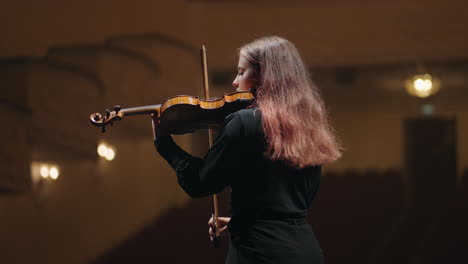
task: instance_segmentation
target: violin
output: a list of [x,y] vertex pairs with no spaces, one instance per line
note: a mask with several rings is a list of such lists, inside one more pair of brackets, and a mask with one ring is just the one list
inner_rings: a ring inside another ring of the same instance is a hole
[[[160,122],[159,127],[171,134],[182,134],[194,132],[196,129],[208,128],[209,145],[211,149],[213,142],[212,128],[218,127],[224,120],[226,116],[234,112],[250,106],[254,103],[254,93],[250,91],[246,91],[227,94],[220,98],[210,98],[209,91],[205,46],[203,45],[200,51],[205,94],[205,100],[198,97],[182,95],[171,97],[162,104],[143,106],[122,109],[119,105],[114,106],[114,111],[106,110],[104,115],[100,113],[94,113],[89,116],[92,124],[102,128],[102,132],[104,133],[108,125],[121,120],[126,116],[139,115],[156,114]],[[219,249],[221,235],[219,230],[218,211],[218,203],[217,194],[212,194],[212,203],[213,207],[212,216],[214,220],[214,234],[213,245]]]
[[204,129],[217,128],[223,122],[225,117],[234,112],[245,108],[253,104],[254,96],[252,92],[248,91],[226,94],[222,97],[217,98],[201,99],[196,96],[179,95],[170,98],[162,104],[151,105],[128,108],[122,108],[118,105],[115,106],[113,111],[106,109],[105,114],[97,113],[90,114],[90,120],[93,125],[101,127],[104,134],[106,127],[113,124],[114,122],[122,120],[125,116],[142,115],[146,115],[152,113],[156,114],[160,121],[160,128],[172,134],[180,135],[181,134],[192,133],[199,129]]

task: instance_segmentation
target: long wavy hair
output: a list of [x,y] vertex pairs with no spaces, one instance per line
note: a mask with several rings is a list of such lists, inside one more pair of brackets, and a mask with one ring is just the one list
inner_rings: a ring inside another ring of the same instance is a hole
[[328,121],[327,112],[317,86],[312,82],[307,69],[296,47],[289,40],[276,36],[267,36],[255,40],[245,45],[240,48],[239,56],[244,56],[251,64],[257,73],[258,79],[258,85],[256,89],[256,103],[262,114],[262,124],[267,143],[266,156],[273,160],[284,160],[293,167],[298,168],[325,164],[337,160],[342,154],[342,150],[333,130]]

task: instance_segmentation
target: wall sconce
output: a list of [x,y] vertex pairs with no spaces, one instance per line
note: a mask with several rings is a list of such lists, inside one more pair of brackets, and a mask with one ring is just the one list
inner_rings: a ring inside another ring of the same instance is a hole
[[59,174],[59,170],[57,166],[54,166],[42,165],[40,169],[40,174],[42,178],[50,178],[54,180],[55,180],[58,178]]
[[31,173],[32,181],[35,185],[36,184],[44,180],[56,180],[59,178],[60,174],[60,169],[58,165],[54,164],[38,162],[32,162],[31,165]]
[[426,98],[431,96],[435,94],[439,91],[440,87],[440,80],[426,73],[427,74],[417,74],[410,78],[405,81],[405,86],[408,93],[413,96],[420,98]]

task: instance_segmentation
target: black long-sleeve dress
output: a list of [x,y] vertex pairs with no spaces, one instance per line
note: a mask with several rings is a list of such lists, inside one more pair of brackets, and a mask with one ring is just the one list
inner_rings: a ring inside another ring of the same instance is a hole
[[236,112],[227,117],[216,141],[203,159],[192,156],[177,146],[170,136],[160,136],[154,141],[158,151],[176,171],[179,185],[192,197],[201,197],[220,192],[227,186],[231,186],[231,205],[232,215],[228,227],[230,234],[230,244],[226,263],[323,263],[322,251],[306,218],[308,209],[318,189],[322,168],[318,166],[296,170],[280,161],[272,161],[264,156],[266,144],[261,125],[261,112],[255,107]]

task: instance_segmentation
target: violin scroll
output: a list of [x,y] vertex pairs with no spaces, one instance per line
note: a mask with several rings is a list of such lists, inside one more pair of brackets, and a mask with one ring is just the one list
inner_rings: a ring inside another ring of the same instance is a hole
[[123,115],[120,114],[121,107],[119,105],[115,105],[117,106],[114,106],[114,111],[111,111],[108,109],[105,110],[105,115],[104,115],[100,113],[94,113],[90,115],[90,120],[93,125],[97,126],[102,128],[102,133],[105,133],[106,129],[106,126],[110,124],[112,126],[115,121],[119,121],[122,120]]

